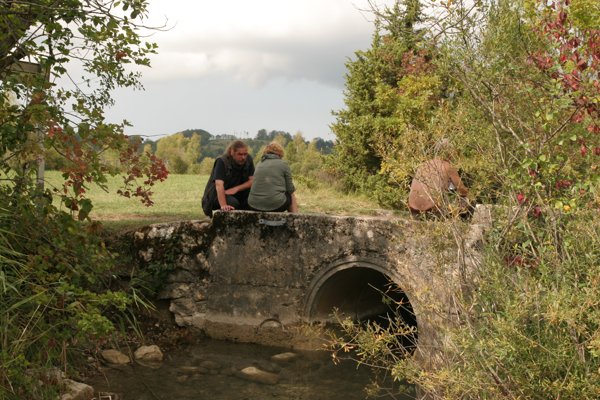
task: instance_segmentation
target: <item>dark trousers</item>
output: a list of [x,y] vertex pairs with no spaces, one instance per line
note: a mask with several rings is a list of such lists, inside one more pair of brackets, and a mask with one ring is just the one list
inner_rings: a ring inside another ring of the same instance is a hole
[[286,197],[286,201],[283,205],[278,208],[274,210],[260,210],[256,209],[249,205],[248,204],[248,209],[253,211],[274,212],[287,212],[290,207],[292,201],[290,193],[287,192],[285,193]]
[[[249,190],[244,190],[246,191],[239,192],[234,195],[226,195],[226,201],[228,205],[233,206],[237,210],[245,210],[249,209],[247,201],[249,193]],[[218,210],[221,208],[217,198],[213,204],[212,210]]]

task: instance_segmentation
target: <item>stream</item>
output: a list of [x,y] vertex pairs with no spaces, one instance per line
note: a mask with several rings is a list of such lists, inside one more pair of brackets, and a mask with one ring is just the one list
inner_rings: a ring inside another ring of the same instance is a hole
[[[365,366],[359,366],[351,360],[345,360],[336,365],[332,361],[330,353],[319,351],[293,351],[297,356],[293,360],[276,362],[271,360],[271,356],[291,351],[286,349],[251,344],[235,343],[203,338],[201,342],[176,349],[165,355],[164,361],[155,367],[136,365],[103,369],[101,374],[97,375],[86,382],[94,387],[98,393],[97,400],[229,400],[279,399],[294,400],[343,400],[362,399],[366,398],[365,387],[370,383],[373,371]],[[276,384],[256,383],[240,377],[239,371],[251,366],[276,374],[278,379]],[[411,393],[402,396],[380,393],[378,399],[408,400],[415,397]]]

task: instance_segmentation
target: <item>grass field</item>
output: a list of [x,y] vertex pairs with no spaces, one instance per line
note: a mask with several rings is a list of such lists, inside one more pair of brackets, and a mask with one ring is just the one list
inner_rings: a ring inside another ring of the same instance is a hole
[[[121,196],[116,193],[121,181],[120,177],[110,178],[108,186],[108,193],[96,186],[92,186],[88,192],[88,196],[92,201],[94,205],[91,215],[93,219],[104,222],[107,227],[124,228],[177,220],[206,219],[201,209],[201,198],[208,176],[188,175],[169,175],[167,180],[155,185],[153,199],[155,204],[151,207],[144,206],[136,199],[129,199]],[[297,183],[297,196],[299,204],[299,213],[318,213],[342,215],[373,215],[382,213],[376,203],[362,196],[356,195],[346,195],[324,187],[310,189],[303,185]],[[58,171],[46,171],[46,187],[55,187],[60,185],[62,178]]]

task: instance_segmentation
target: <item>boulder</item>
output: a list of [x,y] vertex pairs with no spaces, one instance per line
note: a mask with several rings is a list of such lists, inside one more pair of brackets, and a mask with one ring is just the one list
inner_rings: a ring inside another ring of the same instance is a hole
[[281,370],[281,366],[278,364],[274,362],[266,360],[260,360],[252,364],[262,370],[263,370],[267,372],[275,373],[279,373]]
[[217,370],[221,368],[221,365],[217,362],[210,360],[204,360],[206,361],[202,361],[200,364],[201,367],[209,370]]

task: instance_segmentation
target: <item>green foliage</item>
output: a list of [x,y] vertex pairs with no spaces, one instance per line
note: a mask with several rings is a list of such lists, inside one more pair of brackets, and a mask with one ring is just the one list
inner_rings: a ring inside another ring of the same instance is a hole
[[374,36],[371,50],[356,52],[357,59],[347,63],[346,109],[336,112],[337,119],[332,128],[338,139],[329,165],[337,172],[347,189],[369,193],[384,205],[398,207],[410,181],[410,176],[415,165],[438,138],[431,131],[431,122],[442,101],[444,79],[438,74],[434,63],[435,51],[428,42],[418,24],[422,19],[420,1],[406,0],[377,13],[377,31]]
[[[141,139],[122,134],[127,122],[109,124],[104,121],[104,108],[113,105],[111,90],[120,87],[139,87],[139,73],[131,66],[149,66],[149,54],[155,53],[156,44],[143,42],[147,0],[98,1],[60,0],[41,0],[33,2],[12,1],[2,2],[0,30],[0,168],[2,175],[0,196],[0,398],[31,399],[54,399],[58,397],[56,381],[44,376],[44,370],[55,366],[66,372],[73,356],[99,344],[115,331],[110,317],[125,310],[131,299],[124,293],[107,290],[108,270],[114,261],[94,232],[98,226],[90,222],[85,228],[80,221],[89,220],[92,204],[86,194],[94,185],[105,189],[109,178],[119,176],[121,181],[116,191],[124,196],[140,199],[146,205],[151,205],[151,187],[168,176],[162,161],[155,156],[140,151]],[[46,190],[36,180],[39,160],[45,156],[52,167],[60,169],[62,178],[54,188]],[[22,66],[36,67],[25,73]]]
[[131,301],[125,293],[108,290],[109,272],[113,260],[98,237],[93,234],[94,225],[83,226],[68,214],[58,211],[43,199],[36,204],[30,202],[26,194],[13,192],[3,186],[0,195],[0,203],[5,206],[0,212],[0,327],[0,360],[0,398],[39,399],[56,398],[56,393],[52,394],[52,388],[40,386],[39,378],[33,372],[40,366],[66,369],[68,361],[83,348],[94,347],[114,332],[114,327],[109,317],[112,313],[124,311]]
[[295,179],[301,176],[309,180],[314,179],[318,173],[323,171],[324,157],[317,148],[316,139],[309,143],[307,143],[301,133],[299,131],[294,137],[292,141],[288,142],[285,148],[285,158],[290,167]]
[[[513,108],[531,110],[531,88],[527,93],[520,89],[527,86],[510,82],[516,72],[532,68],[524,56],[530,50],[531,36],[513,17],[519,13],[509,7],[490,8],[490,20],[501,15],[497,23],[513,25],[493,29],[482,39],[479,30],[484,23],[479,20],[488,3],[471,14],[462,13],[449,3],[448,17],[424,22],[417,1],[400,1],[392,8],[377,12],[376,32],[371,49],[356,53],[357,59],[347,64],[346,109],[337,112],[337,121],[332,127],[339,141],[329,164],[340,176],[347,190],[360,190],[378,199],[381,204],[401,208],[405,201],[414,171],[421,162],[434,156],[434,145],[443,138],[448,139],[454,149],[451,160],[460,170],[470,190],[470,197],[484,202],[496,202],[505,177],[498,176],[499,166],[506,161],[506,155],[496,149],[499,125],[490,120],[498,117],[497,105],[491,99],[497,92],[488,90],[491,85],[500,92],[507,91],[506,110],[501,116],[513,116],[516,121],[534,114],[528,111],[516,116]],[[440,40],[439,35],[433,40],[424,33],[423,24],[456,27],[452,23],[453,16],[466,22],[456,24],[473,28],[462,35],[450,31]],[[503,135],[507,146],[514,146],[510,133]],[[481,104],[482,100],[495,107],[491,116],[490,109]],[[535,79],[536,73],[524,75],[523,79]]]
[[202,159],[202,160],[199,164],[195,164],[192,168],[190,172],[197,175],[206,175],[210,176],[211,172],[214,165],[215,159],[210,157],[206,157]]
[[[8,2],[3,6],[0,30],[6,33],[0,37],[0,151],[0,167],[10,178],[15,177],[14,185],[19,185],[18,181],[29,180],[35,174],[36,160],[48,152],[52,155],[51,164],[64,172],[65,182],[59,195],[75,210],[92,182],[103,185],[107,175],[124,174],[121,194],[138,198],[150,205],[150,188],[154,182],[166,178],[166,170],[159,159],[139,154],[139,140],[129,138],[122,133],[126,124],[105,124],[103,109],[114,104],[110,92],[117,87],[139,87],[139,73],[127,65],[149,66],[148,55],[155,52],[156,45],[144,42],[140,36],[148,2],[138,0],[86,2],[82,1],[43,1],[32,3]],[[67,74],[67,67],[80,69],[82,75],[73,86],[65,83],[74,81],[60,78]],[[22,72],[18,62],[33,62],[38,68],[37,73]],[[108,161],[102,156],[106,153],[112,153]]]
[[193,164],[197,163],[201,155],[201,147],[200,142],[202,138],[198,135],[192,135],[185,137],[181,132],[161,139],[157,143],[156,155],[165,161],[167,166],[171,172],[178,174],[186,173]]
[[580,29],[600,29],[600,3],[593,0],[572,0],[570,6],[570,10],[572,14],[574,26]]
[[[378,183],[390,193],[420,157],[429,156],[427,148],[438,138],[447,136],[455,146],[454,157],[475,197],[503,204],[504,213],[497,215],[483,252],[484,258],[464,284],[465,291],[452,298],[460,324],[442,333],[445,346],[438,348],[437,360],[426,368],[413,358],[393,359],[379,344],[393,342],[396,330],[385,333],[371,331],[359,336],[350,327],[362,360],[386,368],[394,377],[416,383],[432,399],[599,398],[599,342],[600,315],[596,310],[599,296],[600,226],[597,220],[599,179],[598,170],[600,119],[598,73],[600,40],[594,2],[506,0],[474,3],[467,8],[453,1],[441,4],[432,23],[438,30],[430,70],[402,75],[395,87],[389,85],[390,74],[369,80],[378,71],[375,66],[390,60],[371,52],[382,47],[380,42],[349,65],[347,110],[338,113],[337,131],[341,146],[335,162],[342,163],[345,155],[356,172],[346,175],[356,187],[374,177],[385,178]],[[396,44],[395,66],[401,71],[401,55],[409,42],[404,38]],[[371,170],[353,165],[368,154],[377,162]],[[454,222],[447,221],[447,230],[452,231]],[[591,18],[582,11],[588,6]],[[434,96],[419,96],[430,91]],[[404,100],[402,93],[412,94]]]
[[[576,216],[562,216],[556,221],[561,237],[557,242],[556,231],[549,228],[532,230],[525,228],[529,224],[525,218],[510,235],[522,248],[526,240],[536,241],[534,259],[532,254],[507,259],[490,248],[480,273],[479,286],[472,296],[462,299],[461,328],[450,331],[451,345],[442,349],[444,362],[435,372],[429,375],[423,374],[407,360],[396,368],[397,373],[405,373],[440,399],[521,398],[597,398],[600,393],[598,382],[600,359],[598,355],[598,330],[600,326],[600,316],[595,309],[600,290],[598,279],[600,254],[600,226],[589,213]],[[506,233],[497,229],[495,239],[503,242]]]

